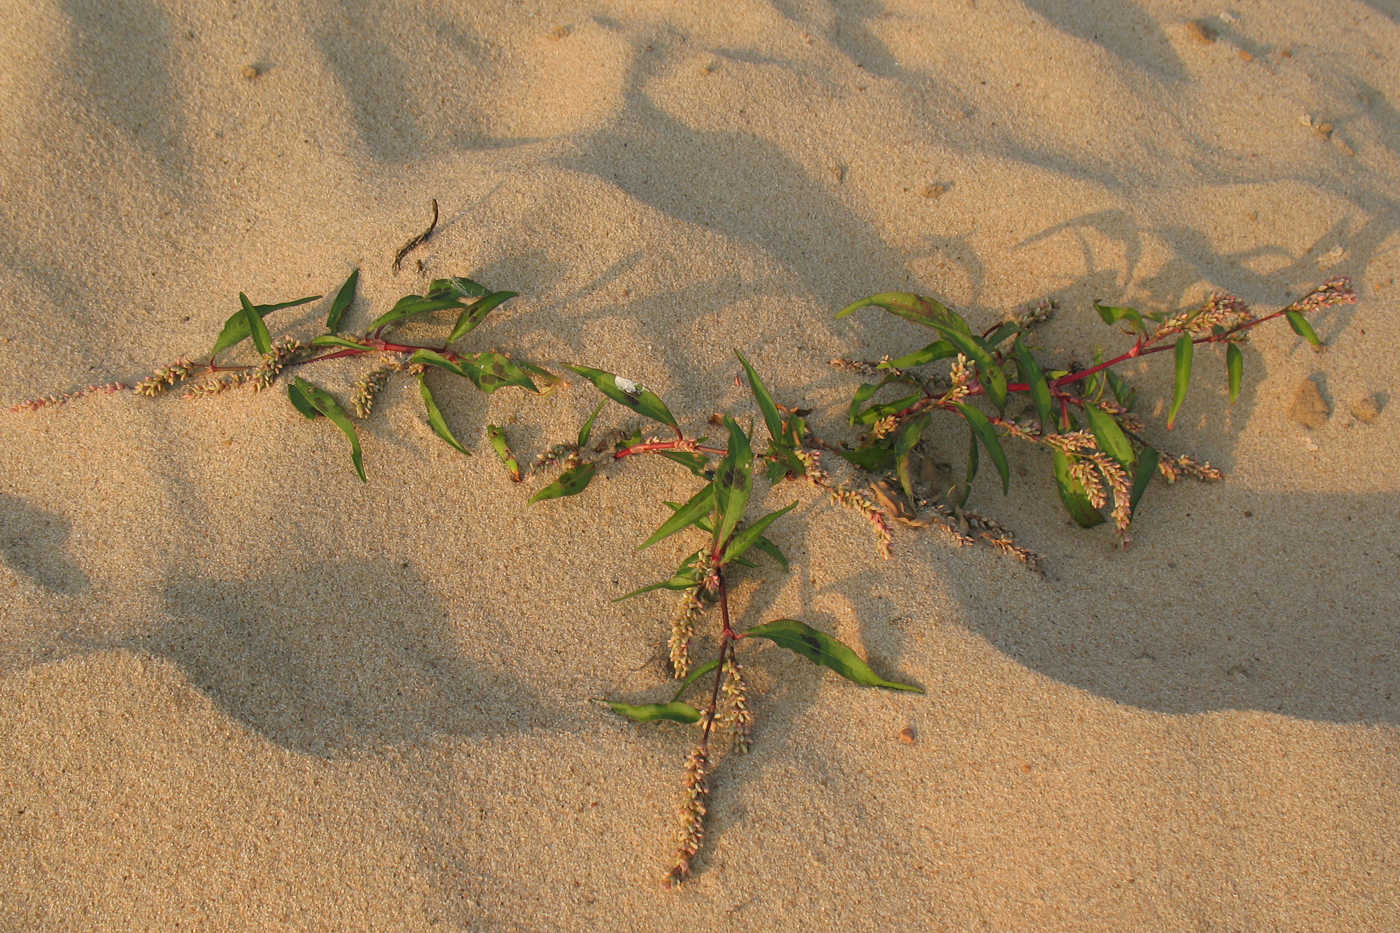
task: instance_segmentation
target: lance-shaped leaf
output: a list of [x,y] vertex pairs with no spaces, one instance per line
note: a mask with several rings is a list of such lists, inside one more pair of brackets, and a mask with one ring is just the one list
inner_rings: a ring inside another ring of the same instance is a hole
[[636,722],[646,723],[664,720],[690,724],[698,722],[701,715],[699,709],[680,701],[635,705],[605,700],[603,702],[616,713]]
[[1150,447],[1144,447],[1139,455],[1139,460],[1134,474],[1130,500],[1130,514],[1135,514],[1139,502],[1157,471],[1159,455],[1155,449]]
[[714,508],[715,485],[710,483],[705,486],[683,505],[677,509],[673,513],[646,541],[639,545],[638,550],[645,549],[686,528],[703,521]]
[[873,425],[882,419],[902,412],[910,408],[926,397],[921,393],[904,397],[894,401],[871,406],[858,414],[854,423],[865,425]]
[[658,451],[660,456],[678,463],[687,468],[692,474],[707,480],[713,478],[708,472],[708,460],[705,455],[697,452],[668,450]]
[[1131,307],[1123,307],[1107,305],[1095,300],[1093,306],[1105,323],[1111,324],[1126,319],[1138,333],[1147,334],[1147,329],[1140,313]]
[[960,508],[965,504],[970,494],[972,483],[979,469],[979,442],[975,430],[969,426],[968,451],[967,462],[964,480],[950,492],[949,498],[952,504]]
[[1027,384],[1043,431],[1051,433],[1054,429],[1054,418],[1052,396],[1041,369],[1028,349],[1018,336],[1013,345],[1021,380]]
[[1124,409],[1131,410],[1135,397],[1135,391],[1130,384],[1113,370],[1109,369],[1104,372],[1115,399]]
[[419,373],[417,377],[421,396],[424,404],[429,425],[436,434],[453,448],[464,455],[470,456],[469,452],[455,437],[448,426],[442,413],[436,403],[432,393],[427,383],[425,373]]
[[[241,308],[229,317],[221,331],[210,353],[211,357],[247,338],[250,334],[250,327],[244,312]],[[322,296],[317,295],[275,304],[253,305],[252,308],[260,318],[274,311],[303,304],[320,299]]]
[[920,687],[885,679],[876,674],[853,650],[835,638],[794,619],[779,619],[748,629],[742,637],[759,637],[767,639],[816,663],[829,668],[844,677],[860,685],[920,693],[925,692]]
[[1238,398],[1241,386],[1244,360],[1242,352],[1235,343],[1227,344],[1226,356],[1229,390],[1229,400],[1232,405]]
[[736,350],[735,354],[738,358],[746,373],[751,390],[762,414],[771,439],[775,445],[783,444],[782,420],[773,397],[762,380],[742,354]]
[[1175,343],[1175,379],[1173,397],[1166,422],[1168,429],[1172,428],[1178,412],[1187,395],[1192,366],[1194,344],[1190,335],[1182,335]]
[[372,321],[368,329],[373,331],[413,316],[424,314],[440,310],[455,309],[462,309],[464,306],[456,296],[433,298],[417,295],[408,295],[399,299],[389,311]]
[[958,351],[952,344],[945,340],[940,339],[929,344],[919,350],[888,362],[880,364],[880,368],[888,369],[892,368],[901,369],[906,369],[938,360],[955,356]]
[[729,432],[729,441],[726,455],[718,466],[714,483],[716,508],[719,518],[715,539],[717,545],[723,545],[727,541],[743,517],[751,491],[753,479],[752,454],[748,436],[731,416],[725,415],[724,423]]
[[914,501],[909,465],[912,451],[919,442],[923,432],[932,419],[930,413],[926,412],[904,424],[896,440],[894,450],[896,461],[896,472],[902,488],[910,502]]
[[323,416],[302,390],[294,382],[288,385],[289,398],[294,407],[305,417],[310,421]]
[[995,430],[985,415],[978,409],[961,402],[954,402],[973,432],[982,443],[993,462],[1002,480],[1004,495],[1009,489],[1009,467],[1006,456]]
[[519,482],[523,479],[520,466],[510,449],[504,429],[496,425],[487,425],[487,432],[489,441],[502,464],[506,469],[513,482]]
[[[362,454],[357,434],[350,418],[330,393],[300,377],[295,377],[291,385],[298,390],[301,397],[323,415],[333,422],[345,435],[351,444],[352,461],[359,476],[363,482],[367,482],[363,464]],[[293,403],[301,410],[294,394]]]
[[875,441],[866,445],[850,450],[842,449],[837,450],[838,455],[853,465],[870,472],[879,472],[887,469],[894,463],[895,455],[892,446],[885,442]]
[[489,394],[501,388],[514,386],[538,393],[539,389],[525,370],[514,361],[496,351],[487,351],[473,355],[461,357],[459,363],[460,370],[483,392]]
[[268,354],[271,350],[271,339],[268,329],[261,316],[253,307],[245,294],[240,292],[239,297],[245,322],[249,329],[254,346],[260,354]]
[[427,349],[418,349],[409,360],[409,365],[420,364],[430,365],[441,369],[464,378],[470,378],[467,371],[461,367],[458,363],[435,351]]
[[576,495],[585,489],[595,474],[596,463],[583,463],[566,471],[556,480],[534,494],[529,501],[531,503],[568,496]]
[[358,279],[359,271],[357,267],[350,275],[337,293],[327,317],[326,326],[328,330],[334,331],[338,329],[343,316],[353,299]]
[[674,418],[662,400],[652,392],[632,380],[618,377],[608,372],[581,366],[567,365],[567,368],[588,379],[607,397],[642,415],[667,425],[680,434],[680,430]]
[[1005,321],[983,337],[988,346],[995,348],[1007,339],[1018,333],[1021,329],[1021,325],[1015,321]]
[[1284,313],[1294,332],[1305,339],[1315,348],[1321,348],[1322,343],[1312,327],[1300,311],[1291,310]]
[[499,291],[480,298],[461,312],[448,338],[448,343],[454,342],[476,327],[495,308],[508,299],[515,297],[519,293],[512,291]]
[[578,434],[577,441],[577,446],[580,448],[586,447],[590,439],[593,426],[597,416],[607,401],[605,400],[595,406],[583,424]]
[[720,563],[724,564],[736,560],[749,549],[757,544],[761,538],[764,530],[780,517],[796,506],[795,502],[788,506],[764,516],[752,524],[737,532],[730,541],[722,555]]
[[848,409],[848,416],[850,424],[856,424],[862,407],[868,401],[884,386],[895,381],[894,377],[885,377],[878,383],[864,383],[859,386],[854,393]]
[[1054,473],[1061,500],[1072,519],[1081,527],[1088,528],[1104,522],[1104,516],[1090,504],[1089,496],[1083,486],[1071,473],[1071,459],[1064,453],[1056,449],[1053,454]]
[[360,350],[372,350],[371,346],[334,334],[321,334],[311,340],[311,344],[317,346],[336,346]]
[[1126,469],[1131,470],[1136,459],[1132,445],[1114,418],[1096,405],[1086,402],[1083,407],[1091,430],[1094,434],[1100,448]]
[[449,277],[449,278],[433,280],[430,284],[426,294],[427,298],[434,299],[448,297],[478,298],[486,296],[492,290],[466,277]]
[[714,671],[718,668],[720,663],[718,659],[713,659],[691,671],[682,681],[672,699],[677,701],[689,687],[705,675]]
[[988,397],[999,410],[1005,409],[1008,382],[1005,373],[995,361],[993,350],[980,338],[940,324],[933,324],[956,349],[975,363],[979,380]]
[[615,598],[613,602],[620,602],[658,589],[683,590],[699,585],[701,579],[696,570],[698,552],[686,558],[671,577],[665,580],[647,585]]
[[935,300],[910,293],[889,292],[877,294],[848,305],[835,315],[838,319],[850,315],[855,311],[868,306],[875,306],[904,319],[926,326],[934,327],[939,325],[957,330],[969,336],[971,331],[963,318]]

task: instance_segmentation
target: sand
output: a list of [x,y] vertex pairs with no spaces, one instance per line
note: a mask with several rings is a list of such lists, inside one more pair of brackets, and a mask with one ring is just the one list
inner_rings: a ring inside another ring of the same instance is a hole
[[[462,273],[519,293],[468,340],[551,365],[578,361],[652,386],[693,431],[716,409],[756,418],[732,349],[833,438],[856,379],[826,361],[914,350],[918,328],[876,312],[834,320],[849,300],[904,288],[939,297],[984,327],[1011,308],[1052,297],[1062,309],[1041,334],[1046,358],[1082,360],[1120,341],[1091,311],[1093,298],[1173,311],[1222,288],[1271,309],[1332,274],[1351,275],[1362,300],[1314,320],[1329,349],[1318,355],[1283,325],[1261,329],[1247,351],[1244,395],[1226,407],[1223,361],[1199,352],[1199,375],[1174,431],[1162,427],[1172,379],[1164,357],[1130,366],[1153,439],[1224,468],[1228,481],[1151,489],[1126,552],[1107,528],[1077,530],[1059,508],[1045,457],[1014,446],[1011,495],[984,469],[971,500],[1046,558],[1043,578],[1002,556],[899,527],[892,561],[881,561],[862,522],[795,484],[763,493],[769,507],[800,503],[772,530],[794,567],[749,574],[734,593],[741,624],[794,616],[844,639],[884,672],[924,686],[924,696],[859,689],[771,645],[752,652],[754,751],[719,766],[706,849],[688,886],[662,890],[691,733],[619,721],[589,698],[660,699],[668,689],[659,663],[672,597],[612,598],[670,572],[686,543],[634,549],[696,481],[662,460],[622,464],[578,498],[526,507],[541,478],[512,485],[481,438],[486,423],[506,425],[523,458],[572,436],[598,396],[580,381],[545,398],[442,387],[438,398],[471,459],[432,436],[411,379],[393,383],[360,430],[370,482],[359,483],[338,432],[300,418],[280,391],[197,402],[105,394],[0,418],[0,919],[4,929],[515,929],[1380,930],[1400,928],[1400,655],[1396,624],[1400,219],[1400,16],[1383,0],[1215,6],[1158,2],[524,3],[5,2],[0,40],[0,404],[143,376],[160,363],[205,352],[243,290],[257,303],[333,292],[353,267],[363,270],[349,325],[360,327],[433,277]],[[314,335],[329,299],[270,317],[274,334]],[[1330,414],[1308,429],[1288,413],[1301,381],[1317,383]],[[427,223],[431,198],[443,209],[437,232],[392,275],[394,251]],[[965,434],[945,418],[929,443],[961,464]],[[315,377],[343,399],[359,370],[327,368]],[[1380,406],[1369,423],[1349,413],[1366,397]]]

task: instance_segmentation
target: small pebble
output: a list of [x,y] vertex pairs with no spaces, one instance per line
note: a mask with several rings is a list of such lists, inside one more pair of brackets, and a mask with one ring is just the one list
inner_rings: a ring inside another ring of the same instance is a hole
[[1358,421],[1369,424],[1373,422],[1379,415],[1381,407],[1377,398],[1373,394],[1352,401],[1350,408],[1351,413]]
[[1311,378],[1305,378],[1298,386],[1288,413],[1292,420],[1308,429],[1317,429],[1325,424],[1330,414],[1330,410],[1316,382]]
[[899,732],[899,741],[905,744],[915,744],[916,740],[915,730],[911,726],[907,725]]
[[1209,44],[1214,42],[1216,38],[1215,32],[1207,26],[1199,21],[1193,20],[1187,23],[1186,28],[1188,35],[1197,42],[1203,44]]
[[248,64],[242,67],[241,72],[243,78],[250,81],[256,79],[260,74],[258,67],[252,64]]

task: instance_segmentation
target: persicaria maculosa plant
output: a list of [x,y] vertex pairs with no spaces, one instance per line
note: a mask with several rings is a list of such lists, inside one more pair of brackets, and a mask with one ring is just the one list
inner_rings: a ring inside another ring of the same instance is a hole
[[[834,360],[833,364],[869,376],[850,401],[847,420],[861,431],[852,443],[827,443],[812,430],[805,410],[780,406],[744,356],[738,355],[769,440],[764,452],[754,452],[754,435],[727,413],[717,419],[728,437],[721,448],[685,433],[660,396],[631,380],[597,368],[569,366],[607,397],[589,415],[574,441],[555,445],[536,457],[531,473],[559,463],[562,473],[532,496],[532,503],[584,492],[600,466],[647,454],[673,459],[702,482],[686,503],[666,503],[669,514],[641,549],[683,532],[701,536],[669,578],[618,597],[624,600],[661,589],[680,593],[667,638],[669,668],[680,685],[658,703],[604,702],[616,713],[640,723],[680,723],[700,733],[686,760],[679,843],[665,880],[669,885],[686,879],[702,846],[712,776],[719,756],[747,751],[755,721],[741,657],[756,638],[774,643],[861,685],[918,693],[919,687],[882,677],[842,642],[796,619],[779,619],[753,624],[731,600],[731,583],[761,555],[787,569],[787,558],[766,533],[794,504],[751,518],[756,477],[771,486],[790,479],[814,485],[869,524],[882,556],[890,556],[892,520],[911,526],[940,525],[963,545],[982,541],[1035,567],[1039,559],[997,523],[964,508],[984,450],[1006,490],[1011,476],[1001,437],[1014,437],[1049,449],[1061,501],[1075,522],[1086,527],[1102,523],[1105,508],[1124,542],[1136,508],[1153,475],[1220,479],[1219,471],[1186,455],[1167,453],[1146,440],[1142,421],[1132,411],[1134,392],[1114,367],[1170,351],[1176,369],[1168,428],[1186,401],[1197,345],[1222,344],[1231,402],[1239,394],[1244,362],[1240,346],[1253,328],[1281,316],[1314,347],[1321,344],[1305,315],[1357,299],[1346,278],[1334,278],[1286,307],[1259,317],[1237,298],[1218,294],[1190,312],[1164,313],[1094,303],[1103,321],[1123,327],[1130,342],[1119,354],[1083,368],[1056,368],[1036,359],[1031,331],[1049,315],[1048,303],[977,332],[964,318],[933,299],[907,293],[877,294],[847,306],[838,317],[873,306],[933,330],[934,341],[901,357],[873,362]],[[205,398],[239,386],[261,391],[293,372],[339,360],[372,360],[356,384],[347,410],[333,395],[299,374],[288,380],[288,399],[307,419],[327,418],[348,437],[354,469],[363,481],[365,474],[354,417],[366,419],[386,382],[400,372],[415,376],[431,430],[456,450],[467,455],[435,401],[427,376],[436,370],[465,379],[485,393],[512,386],[543,395],[563,381],[539,366],[492,351],[467,352],[455,345],[516,292],[493,291],[466,277],[433,280],[423,295],[407,295],[360,332],[343,332],[340,323],[354,299],[359,270],[346,280],[331,303],[323,331],[304,343],[287,335],[273,339],[263,318],[275,311],[316,301],[320,296],[256,306],[240,293],[240,308],[226,322],[206,360],[178,359],[132,387],[114,383],[22,403],[14,409],[36,409],[96,393],[127,389],[154,396],[183,383],[185,398]],[[927,427],[939,412],[960,417],[968,429],[967,464],[961,480],[940,490],[914,464],[929,465]],[[612,442],[593,442],[593,424],[608,399],[666,428],[675,437],[648,437],[636,429]],[[394,332],[401,322],[444,312],[456,315],[441,340],[408,343]],[[500,426],[486,426],[487,439],[514,481],[525,476]],[[834,453],[869,482],[833,481],[821,459]],[[257,354],[253,362],[232,363],[220,358],[249,340]],[[713,648],[702,664],[693,663],[697,641]]]

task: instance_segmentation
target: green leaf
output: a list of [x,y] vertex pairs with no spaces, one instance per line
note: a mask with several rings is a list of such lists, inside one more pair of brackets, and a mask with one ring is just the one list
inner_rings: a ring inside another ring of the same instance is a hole
[[1243,353],[1235,343],[1228,343],[1226,351],[1226,357],[1229,387],[1229,400],[1232,405],[1237,399],[1240,393],[1243,369]]
[[893,448],[887,443],[876,441],[852,450],[840,449],[836,450],[839,456],[856,466],[869,472],[877,472],[888,469],[894,462],[895,456]]
[[715,539],[717,545],[725,544],[743,517],[751,491],[753,479],[752,462],[752,453],[748,436],[732,417],[725,415],[724,423],[729,432],[729,441],[726,455],[718,466],[714,483],[715,493],[715,502],[719,518]]
[[712,477],[707,470],[709,462],[705,455],[697,452],[668,450],[656,452],[664,458],[676,462],[685,467],[693,474],[708,481]]
[[466,307],[455,297],[430,298],[417,295],[408,295],[399,299],[389,311],[372,321],[368,329],[374,331],[412,316],[448,309],[459,309]]
[[1153,448],[1144,446],[1139,455],[1139,460],[1134,474],[1133,483],[1130,499],[1130,514],[1135,514],[1138,503],[1156,472],[1159,460],[1158,452]]
[[1141,334],[1147,334],[1147,329],[1139,312],[1132,308],[1106,305],[1096,300],[1093,305],[1105,323],[1112,324],[1124,319],[1128,320],[1134,329]]
[[288,393],[291,402],[298,411],[310,421],[322,416],[320,412],[302,390],[294,382],[288,385]]
[[[292,384],[309,404],[332,421],[345,435],[351,444],[352,461],[362,482],[367,482],[359,440],[351,419],[330,393],[300,377],[295,377]],[[292,396],[293,404],[302,410],[298,404],[296,396]]]
[[775,544],[765,537],[760,536],[754,543],[754,547],[766,554],[776,561],[785,573],[789,571],[789,563],[785,555]]
[[[250,336],[250,329],[244,313],[241,309],[228,318],[210,353],[211,357],[240,342]],[[253,305],[253,309],[260,317],[264,317],[271,312],[319,300],[322,296],[317,295],[275,304]]]
[[1090,426],[1101,450],[1108,454],[1126,469],[1131,470],[1136,458],[1132,445],[1112,415],[1091,403],[1085,402],[1083,408]]
[[591,437],[591,432],[596,418],[599,413],[606,403],[606,399],[597,404],[593,409],[580,429],[577,440],[577,446],[581,448],[585,447],[588,443]]
[[735,560],[758,542],[764,530],[780,517],[795,507],[797,503],[793,502],[785,508],[769,513],[750,525],[737,532],[730,540],[720,560],[721,565]]
[[776,444],[782,445],[782,420],[774,400],[766,386],[743,355],[736,350],[735,354],[738,358],[746,373],[752,393],[761,411],[771,439]]
[[588,379],[607,397],[642,415],[667,425],[680,434],[679,428],[674,418],[662,400],[651,391],[628,379],[620,379],[612,373],[587,367],[567,365],[568,369]]
[[357,267],[350,275],[340,289],[334,299],[326,321],[327,330],[336,331],[344,314],[353,299],[358,279],[359,270]]
[[508,299],[515,297],[519,293],[512,291],[498,291],[480,298],[461,312],[448,338],[448,343],[454,342],[476,327],[495,308]]
[[851,649],[835,638],[796,620],[779,619],[750,628],[741,637],[759,637],[767,639],[816,663],[829,668],[844,677],[858,684],[896,690],[923,693],[922,688],[881,678]]
[[720,663],[718,659],[713,659],[696,668],[681,682],[672,700],[679,700],[680,696],[695,682],[707,674],[716,670]]
[[924,430],[930,422],[931,414],[926,412],[907,422],[901,429],[896,440],[894,450],[896,461],[896,472],[902,488],[911,503],[915,501],[909,469],[910,454],[918,443]]
[[1054,414],[1052,397],[1043,373],[1030,351],[1018,337],[1012,346],[1017,359],[1018,370],[1021,380],[1027,384],[1043,431],[1051,433],[1054,429]]
[[857,415],[855,422],[864,425],[873,425],[882,419],[902,412],[926,398],[924,394],[920,393],[901,398],[891,402],[871,406]]
[[1088,528],[1102,523],[1105,519],[1100,512],[1092,507],[1087,492],[1082,485],[1070,472],[1071,460],[1063,451],[1055,450],[1053,459],[1055,476],[1061,500],[1072,519],[1081,527]]
[[690,724],[698,722],[701,715],[699,710],[688,704],[678,701],[637,705],[605,700],[603,702],[616,713],[636,722],[645,723],[664,720]]
[[1021,327],[1016,321],[1006,321],[999,325],[990,333],[983,338],[988,346],[995,348],[1007,339],[1020,331]]
[[1284,313],[1294,332],[1305,339],[1316,348],[1322,348],[1322,343],[1312,327],[1301,312],[1291,310]]
[[519,387],[538,393],[539,389],[525,370],[514,361],[496,351],[488,351],[460,358],[459,365],[464,375],[470,380],[483,392],[489,394],[503,387]]
[[433,280],[429,286],[426,297],[432,299],[448,297],[481,298],[490,293],[490,289],[468,278],[462,277],[451,277],[449,278]]
[[615,602],[620,602],[658,589],[683,590],[699,585],[701,580],[695,570],[698,554],[691,554],[680,566],[672,576],[666,580],[653,583],[630,592],[613,600]]
[[269,332],[262,318],[253,307],[245,294],[240,292],[239,297],[242,308],[244,319],[252,336],[252,342],[259,353],[266,355],[271,351],[271,340]]
[[953,504],[960,508],[966,503],[971,491],[971,487],[979,468],[979,443],[976,431],[969,426],[968,452],[967,463],[964,480],[960,485],[954,488],[950,494]]
[[853,394],[848,410],[849,423],[853,425],[857,423],[862,406],[874,396],[884,386],[894,381],[893,377],[886,377],[878,383],[862,383]]
[[1131,410],[1136,393],[1129,383],[1110,368],[1102,373],[1106,376],[1115,399],[1124,409]]
[[1173,397],[1167,419],[1167,428],[1172,429],[1178,412],[1186,397],[1192,366],[1194,344],[1190,335],[1182,335],[1175,343],[1175,379]]
[[518,462],[510,450],[505,432],[502,427],[488,424],[486,429],[489,441],[502,464],[506,469],[513,482],[520,482],[522,478],[522,473]]
[[1009,489],[1009,467],[1006,456],[994,429],[985,415],[978,409],[961,402],[954,402],[973,432],[982,442],[993,462],[1002,480],[1004,495]]
[[566,471],[554,482],[543,488],[533,495],[529,501],[531,504],[541,501],[575,495],[583,491],[592,479],[596,470],[596,463],[583,463]]
[[848,305],[835,315],[838,319],[849,315],[859,309],[869,306],[875,306],[904,319],[926,326],[951,328],[969,336],[971,332],[964,319],[937,301],[910,293],[889,292],[877,294]]
[[332,334],[321,334],[311,340],[311,344],[317,346],[337,346],[360,350],[372,350],[371,346]]
[[1008,383],[1004,372],[995,361],[993,350],[983,341],[977,337],[940,324],[933,324],[956,349],[975,363],[979,381],[986,392],[987,396],[999,410],[1004,410]]
[[672,515],[643,543],[639,545],[638,550],[645,549],[674,534],[706,518],[714,507],[715,486],[711,482],[705,486],[686,503],[674,511]]
[[428,422],[433,431],[442,439],[452,447],[464,455],[470,456],[469,452],[455,437],[448,426],[443,415],[437,405],[426,381],[426,373],[420,373],[417,377],[420,389],[420,393],[425,406]]
[[906,369],[938,360],[955,356],[957,352],[956,348],[948,341],[940,339],[927,345],[919,350],[899,358],[892,360],[887,364],[881,364],[881,368],[889,368]]
[[409,359],[409,365],[420,364],[430,365],[441,369],[464,378],[470,378],[467,372],[458,363],[454,362],[438,352],[428,349],[419,349]]

